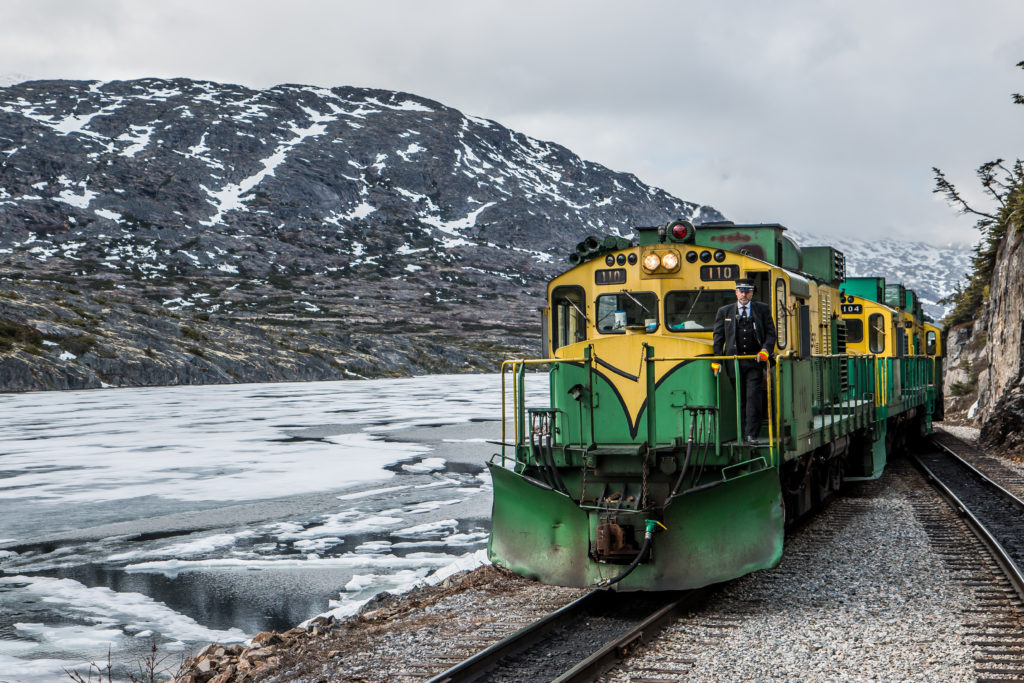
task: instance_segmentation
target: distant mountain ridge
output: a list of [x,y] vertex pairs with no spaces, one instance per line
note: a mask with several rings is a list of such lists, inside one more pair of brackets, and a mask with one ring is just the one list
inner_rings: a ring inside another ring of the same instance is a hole
[[265,90],[182,79],[107,82],[37,81],[0,88],[0,390],[330,378],[493,368],[499,358],[515,352],[537,353],[542,283],[567,265],[563,258],[588,234],[629,234],[633,226],[659,224],[678,216],[701,222],[724,218],[714,208],[679,199],[628,175],[585,161],[555,143],[543,142],[415,95],[374,89],[285,85]]
[[901,283],[916,292],[922,303],[924,311],[937,322],[944,316],[950,305],[938,303],[953,294],[956,285],[961,283],[970,266],[973,253],[969,247],[954,245],[939,247],[921,242],[908,242],[893,240],[876,240],[870,241],[831,237],[827,238],[814,237],[792,230],[789,234],[800,244],[828,244],[842,251],[846,257],[848,276],[885,277],[888,283]]

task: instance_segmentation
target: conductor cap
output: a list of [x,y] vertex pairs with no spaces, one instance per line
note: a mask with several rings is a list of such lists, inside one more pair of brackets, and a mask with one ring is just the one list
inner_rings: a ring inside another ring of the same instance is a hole
[[740,278],[735,281],[735,289],[743,291],[754,291],[754,285],[752,280],[748,278]]

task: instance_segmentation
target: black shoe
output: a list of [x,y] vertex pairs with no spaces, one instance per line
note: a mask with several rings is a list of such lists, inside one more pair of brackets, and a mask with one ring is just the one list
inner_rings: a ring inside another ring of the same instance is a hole
[[757,445],[759,442],[757,438],[755,437],[749,436],[744,438],[744,440],[746,444],[751,445]]

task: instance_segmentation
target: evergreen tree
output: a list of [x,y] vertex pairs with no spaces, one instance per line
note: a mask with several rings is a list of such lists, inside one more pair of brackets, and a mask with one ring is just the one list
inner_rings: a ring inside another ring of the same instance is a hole
[[[978,217],[975,227],[981,234],[981,238],[975,247],[972,262],[972,272],[968,274],[966,286],[957,285],[955,293],[939,303],[954,303],[954,309],[941,321],[949,327],[972,320],[989,295],[989,284],[999,246],[1010,227],[1019,230],[1024,223],[1024,165],[1019,158],[1009,166],[1002,158],[982,164],[976,172],[983,189],[996,203],[993,212],[981,211],[971,206],[939,168],[933,167],[935,178],[934,193],[942,194],[950,205],[957,208],[961,214],[970,214]],[[1024,104],[1024,95],[1013,93],[1012,98],[1015,104]],[[1024,70],[1024,60],[1015,65]]]

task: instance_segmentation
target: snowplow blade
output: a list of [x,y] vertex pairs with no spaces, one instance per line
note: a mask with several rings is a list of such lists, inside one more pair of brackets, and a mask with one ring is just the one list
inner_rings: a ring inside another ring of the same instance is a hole
[[[773,567],[782,559],[784,509],[778,475],[774,468],[766,467],[697,491],[675,497],[664,510],[662,522],[667,529],[655,534],[651,555],[614,588],[620,590],[675,590],[695,588],[735,578],[756,570]],[[490,464],[494,492],[488,556],[496,565],[548,584],[583,588],[616,577],[626,568],[623,564],[599,563],[591,555],[591,542],[600,518],[599,511],[581,509],[568,496],[496,464]]]

